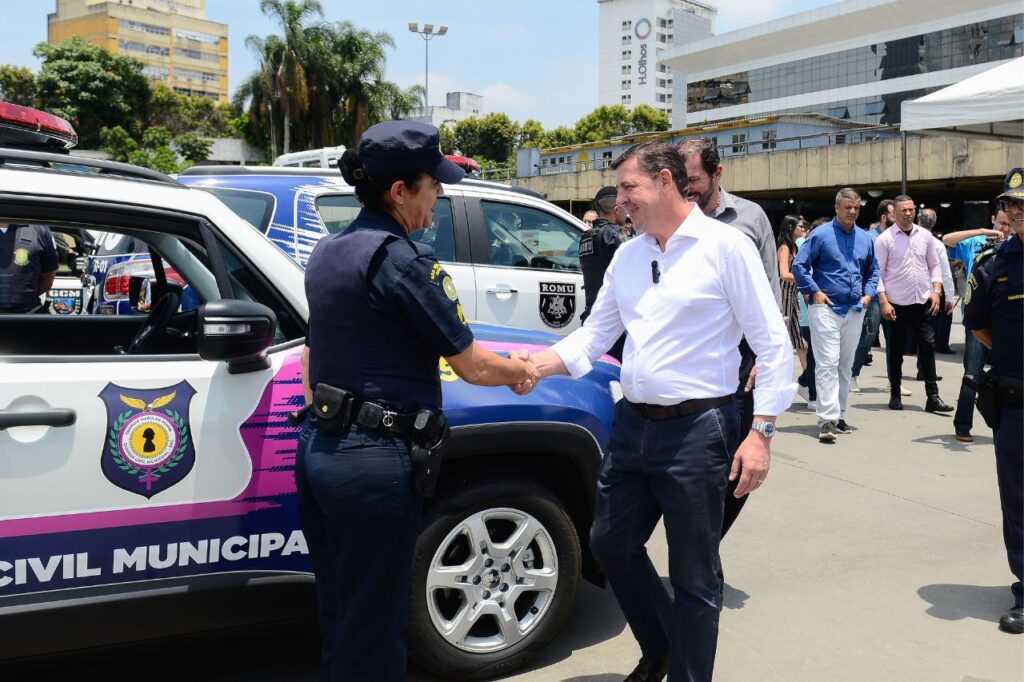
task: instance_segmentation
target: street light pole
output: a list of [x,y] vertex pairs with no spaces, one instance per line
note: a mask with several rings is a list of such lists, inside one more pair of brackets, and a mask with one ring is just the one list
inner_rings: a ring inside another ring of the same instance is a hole
[[437,36],[445,36],[449,28],[442,25],[435,33],[433,24],[424,24],[421,31],[417,22],[410,22],[408,25],[409,30],[420,35],[425,40],[425,84],[424,107],[424,114],[426,115],[429,102],[429,41]]

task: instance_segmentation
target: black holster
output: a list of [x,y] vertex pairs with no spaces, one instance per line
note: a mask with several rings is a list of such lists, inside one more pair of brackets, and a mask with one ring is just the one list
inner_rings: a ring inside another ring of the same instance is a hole
[[975,377],[964,376],[962,384],[976,391],[976,406],[986,423],[994,432],[998,430],[1000,423],[1002,409],[1004,405],[1020,405],[1022,400],[1021,381],[998,376],[989,371],[984,371]]
[[423,410],[416,414],[411,449],[411,460],[416,490],[422,497],[433,497],[441,469],[441,448],[450,434],[450,427],[443,413]]

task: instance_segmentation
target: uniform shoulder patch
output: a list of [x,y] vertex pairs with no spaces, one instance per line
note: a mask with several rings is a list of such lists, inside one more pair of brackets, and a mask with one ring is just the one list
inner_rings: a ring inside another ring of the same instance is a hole
[[997,253],[997,249],[993,246],[985,249],[978,253],[974,260],[975,266],[991,256]]

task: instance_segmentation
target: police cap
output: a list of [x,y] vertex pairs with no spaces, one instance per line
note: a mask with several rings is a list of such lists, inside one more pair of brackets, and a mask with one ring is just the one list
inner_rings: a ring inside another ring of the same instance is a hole
[[442,183],[451,184],[457,183],[465,177],[464,170],[445,158],[440,149],[440,134],[436,127],[420,122],[396,120],[376,124],[365,131],[360,141],[358,151],[363,168],[370,174],[393,175],[419,171],[423,171]]
[[1005,177],[1003,193],[998,196],[997,199],[1009,199],[1019,201],[1024,201],[1024,168],[1017,167],[1012,169]]

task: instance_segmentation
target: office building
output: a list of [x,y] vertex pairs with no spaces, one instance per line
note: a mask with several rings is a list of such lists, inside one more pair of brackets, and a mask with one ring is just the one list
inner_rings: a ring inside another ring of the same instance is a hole
[[430,124],[438,128],[446,124],[450,125],[471,117],[478,117],[482,115],[482,107],[483,97],[472,93],[464,92],[448,92],[446,100],[447,106],[437,106],[419,107],[411,110],[409,119]]
[[55,12],[48,15],[48,43],[55,44],[76,36],[81,37],[112,52],[136,58],[145,63],[144,74],[155,83],[161,83],[182,94],[205,96],[223,103],[228,102],[228,25],[206,20],[206,0],[57,0]]
[[644,103],[672,116],[674,109],[674,83],[677,76],[661,61],[663,53],[674,43],[687,44],[712,35],[716,9],[712,6],[691,0],[597,0],[599,5],[599,105],[624,105],[630,110]]
[[1022,55],[1024,47],[1024,14],[1019,0],[850,0],[689,43],[678,43],[663,54],[663,63],[684,75],[675,80],[673,128],[724,120],[795,112],[823,114],[840,119],[877,124],[898,124],[902,101],[917,98]]

